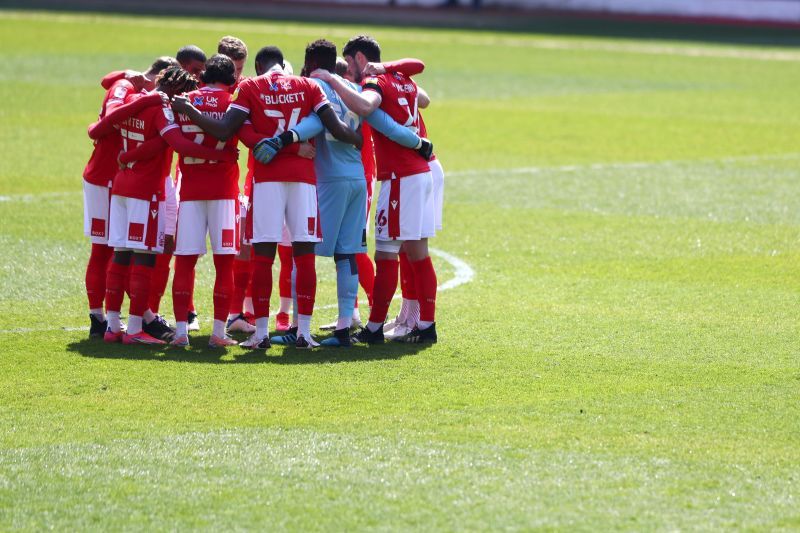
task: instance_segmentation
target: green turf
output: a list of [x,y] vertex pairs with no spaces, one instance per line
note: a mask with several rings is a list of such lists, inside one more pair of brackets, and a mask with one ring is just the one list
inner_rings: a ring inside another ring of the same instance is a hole
[[[300,24],[0,12],[0,44],[5,55],[0,77],[0,244],[0,530],[234,529],[353,530],[567,529],[571,530],[800,529],[800,357],[798,327],[800,196],[799,51],[688,42],[378,28],[385,57],[420,56],[429,67],[419,80],[435,100],[425,117],[447,174],[445,229],[432,245],[464,261],[476,272],[473,281],[439,294],[440,344],[422,349],[399,346],[305,353],[275,348],[267,354],[206,350],[213,270],[207,257],[199,264],[197,296],[205,326],[188,352],[105,345],[85,339],[86,309],[82,278],[89,247],[82,233],[81,172],[92,147],[84,134],[103,97],[97,80],[109,70],[142,66],[190,41],[209,51],[222,34],[236,34],[254,48],[277,43],[298,68],[305,42],[327,35],[339,43],[365,28]],[[319,305],[335,303],[333,268],[319,259]],[[441,284],[457,275],[455,267],[437,255]],[[333,317],[327,308],[315,318],[317,325]]]

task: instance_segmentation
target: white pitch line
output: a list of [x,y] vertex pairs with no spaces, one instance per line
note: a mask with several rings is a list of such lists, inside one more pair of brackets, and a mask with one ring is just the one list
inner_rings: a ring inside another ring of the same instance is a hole
[[[454,276],[442,284],[438,286],[438,291],[441,292],[452,289],[467,283],[473,280],[475,273],[473,269],[463,260],[451,254],[435,248],[428,249],[432,255],[440,258],[451,265],[455,271]],[[46,327],[44,328],[17,328],[5,330],[0,330],[0,334],[31,333],[45,331],[88,331],[89,327]],[[315,311],[338,308],[338,304],[329,304],[315,307]],[[358,303],[366,305],[369,303],[365,300]],[[397,293],[393,299],[397,299],[401,296]]]

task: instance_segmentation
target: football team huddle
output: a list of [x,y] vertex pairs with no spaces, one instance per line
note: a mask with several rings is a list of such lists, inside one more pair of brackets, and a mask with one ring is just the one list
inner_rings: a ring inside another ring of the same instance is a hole
[[[242,40],[228,36],[219,40],[217,53],[209,58],[196,45],[182,47],[175,57],[160,57],[143,73],[129,70],[112,72],[101,81],[106,92],[98,120],[88,127],[95,147],[84,172],[84,231],[93,243],[85,275],[90,314],[90,335],[111,343],[189,345],[189,332],[200,330],[194,302],[195,266],[210,241],[215,271],[211,347],[242,346],[249,349],[267,349],[274,343],[307,349],[319,346],[346,347],[354,343],[377,344],[389,339],[409,343],[435,343],[436,273],[428,252],[428,239],[441,229],[444,173],[433,152],[420,111],[430,104],[429,96],[412,79],[425,68],[417,58],[382,63],[378,41],[362,34],[347,41],[339,58],[335,44],[323,38],[307,45],[301,75],[297,77],[277,46],[262,47],[255,56],[256,78],[241,76],[249,52]],[[338,320],[319,329],[333,332],[319,343],[310,333],[317,284],[315,256],[333,257],[336,272]],[[273,278],[272,267],[277,254],[280,260],[279,278],[280,306],[275,316],[274,336],[270,336],[269,319]],[[168,282],[174,255],[173,292],[174,328],[158,313]],[[380,184],[374,218],[375,263],[366,253],[370,208],[376,179]],[[239,190],[238,142],[249,149],[244,191]],[[387,316],[399,282],[403,299],[399,315],[387,323]],[[366,325],[361,320],[358,305],[359,283],[371,307]],[[120,314],[125,293],[130,300],[126,326]],[[250,336],[239,343],[229,335],[236,331]]]

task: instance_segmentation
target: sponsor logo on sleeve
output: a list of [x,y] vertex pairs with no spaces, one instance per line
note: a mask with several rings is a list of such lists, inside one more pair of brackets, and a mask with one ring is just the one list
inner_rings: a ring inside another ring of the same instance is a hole
[[237,99],[239,95],[240,88],[238,86],[233,93],[233,94],[231,97],[230,102],[235,102]]
[[169,123],[173,123],[174,121],[174,115],[172,110],[168,107],[161,108],[165,117]]
[[128,91],[127,90],[124,86],[117,86],[115,89],[113,94],[114,98],[120,99],[124,99],[126,96]]

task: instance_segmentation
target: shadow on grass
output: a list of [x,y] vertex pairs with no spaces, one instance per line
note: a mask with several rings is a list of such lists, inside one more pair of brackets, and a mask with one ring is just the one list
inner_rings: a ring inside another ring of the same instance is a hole
[[101,340],[85,338],[67,345],[67,351],[77,353],[84,357],[104,359],[125,359],[129,360],[213,364],[281,364],[285,365],[320,364],[329,364],[347,362],[389,360],[416,354],[430,347],[430,345],[410,344],[387,342],[382,345],[355,345],[349,348],[326,348],[320,347],[313,350],[302,350],[291,347],[273,345],[268,351],[244,349],[236,346],[226,349],[208,347],[208,335],[191,336],[191,346],[187,348],[164,346],[125,345],[105,343]]

